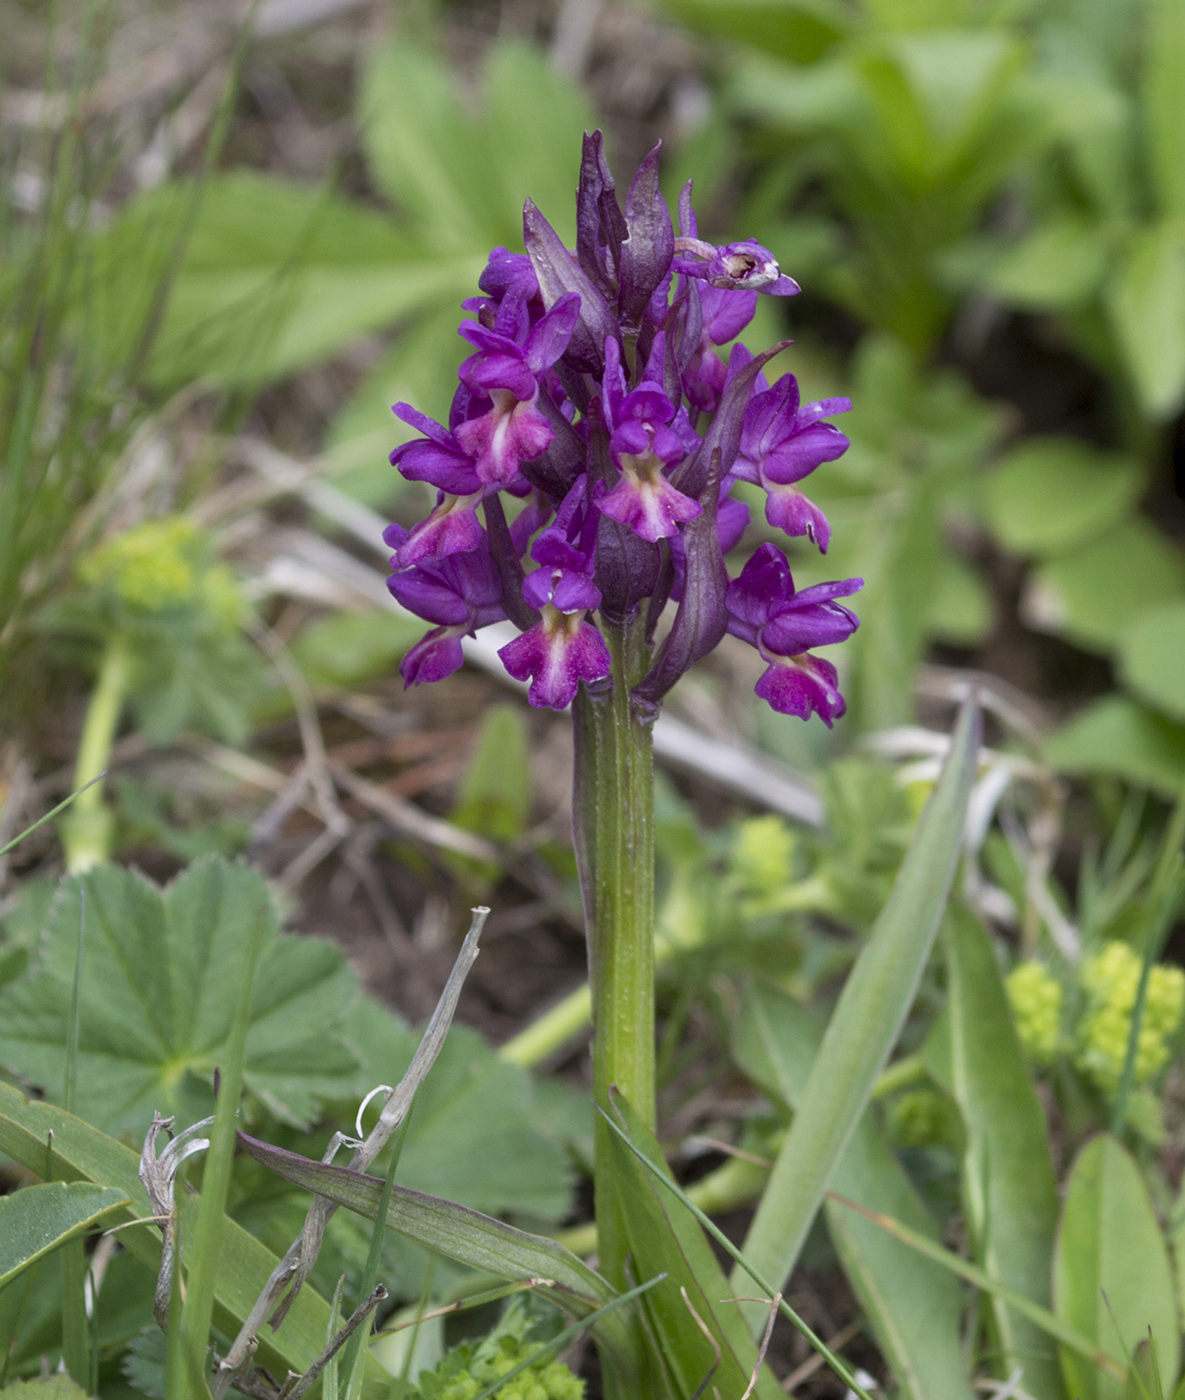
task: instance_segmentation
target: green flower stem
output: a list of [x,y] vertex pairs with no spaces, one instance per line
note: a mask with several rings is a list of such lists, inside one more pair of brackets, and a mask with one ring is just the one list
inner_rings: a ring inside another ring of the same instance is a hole
[[125,638],[116,633],[107,643],[86,714],[76,762],[74,785],[76,789],[91,784],[77,799],[72,810],[62,821],[62,836],[68,871],[79,874],[109,859],[113,832],[113,816],[103,802],[104,783],[92,781],[107,768],[130,681],[131,655]]
[[[651,730],[632,716],[629,691],[644,676],[649,660],[641,619],[623,629],[605,625],[604,633],[613,658],[612,687],[608,695],[590,695],[583,686],[574,705],[575,759],[574,827],[587,924],[594,1034],[594,1094],[597,1103],[608,1109],[610,1086],[616,1086],[650,1127],[655,1121],[654,943],[654,811]],[[615,1286],[625,1286],[625,1246],[611,1165],[611,1138],[598,1115],[594,1157],[594,1183],[600,1272]]]

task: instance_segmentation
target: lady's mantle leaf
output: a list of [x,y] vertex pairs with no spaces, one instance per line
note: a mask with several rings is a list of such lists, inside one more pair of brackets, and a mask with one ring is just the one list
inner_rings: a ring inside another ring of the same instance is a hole
[[78,1107],[87,1120],[106,1131],[143,1133],[155,1109],[188,1123],[212,1111],[211,1079],[225,1051],[234,1007],[239,949],[261,919],[267,926],[255,984],[245,1070],[245,1084],[280,1118],[300,1127],[313,1119],[322,1099],[350,1093],[359,1064],[342,1039],[342,1016],[357,992],[354,979],[337,947],[313,938],[280,938],[263,879],[248,867],[208,857],[193,864],[163,891],[137,873],[111,865],[60,885],[29,972],[0,992],[0,1063],[56,1100],[60,1096],[83,890],[85,894],[85,945],[78,1075]]

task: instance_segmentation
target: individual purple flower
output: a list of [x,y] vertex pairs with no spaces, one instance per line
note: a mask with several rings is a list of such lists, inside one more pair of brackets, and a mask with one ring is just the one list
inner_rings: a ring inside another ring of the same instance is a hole
[[823,463],[838,459],[849,447],[849,439],[834,426],[821,420],[826,416],[851,410],[851,400],[842,396],[800,406],[798,383],[791,373],[778,380],[774,387],[754,396],[746,410],[739,451],[731,472],[735,477],[760,485],[767,492],[766,517],[770,524],[793,536],[808,536],[825,554],[830,540],[830,526],[823,512],[801,492],[797,484]]
[[726,597],[730,632],[753,645],[768,664],[754,691],[777,711],[805,719],[816,712],[828,727],[845,712],[846,705],[839,691],[837,673],[832,663],[809,654],[810,648],[843,642],[859,626],[855,614],[834,599],[858,592],[864,581],[857,579],[821,584],[796,593],[786,557],[772,544],[766,542],[754,553],[739,577],[729,585]]
[[610,452],[622,475],[609,493],[596,501],[600,511],[651,543],[677,534],[679,526],[698,516],[703,511],[698,502],[680,492],[669,480],[665,470],[688,455],[688,442],[675,426],[676,410],[658,382],[646,380],[627,394],[616,342],[606,344],[606,366],[603,384],[603,404],[610,435]]
[[675,257],[672,263],[673,270],[684,275],[705,280],[713,288],[760,292],[776,296],[794,296],[801,290],[795,280],[784,275],[772,253],[752,238],[717,247],[693,236],[682,236],[675,240]]
[[460,638],[505,617],[501,602],[502,583],[484,533],[475,549],[438,559],[430,559],[412,568],[397,568],[410,533],[395,523],[384,530],[384,541],[397,552],[391,563],[398,569],[387,580],[388,589],[400,604],[424,620],[439,624],[405,654],[399,669],[406,686],[439,680],[459,669],[463,660]]
[[534,459],[552,443],[555,431],[537,407],[539,388],[537,376],[545,374],[567,349],[579,311],[579,297],[572,295],[562,297],[528,333],[522,346],[508,335],[473,322],[462,325],[459,333],[478,348],[462,365],[458,374],[476,402],[490,401],[490,408],[454,426],[454,437],[471,460],[480,483],[501,487],[509,485],[519,473],[520,463]]
[[541,612],[540,621],[498,651],[509,674],[520,681],[531,681],[527,699],[535,706],[565,709],[572,701],[581,682],[590,683],[604,679],[611,673],[611,656],[599,631],[586,620],[586,613],[600,606],[600,591],[584,573],[558,565],[544,565],[525,577],[523,588],[524,599]]

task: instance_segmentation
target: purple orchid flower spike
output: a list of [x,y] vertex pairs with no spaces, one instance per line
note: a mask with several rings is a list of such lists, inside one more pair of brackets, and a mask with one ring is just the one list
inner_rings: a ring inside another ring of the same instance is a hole
[[732,470],[735,477],[759,485],[767,492],[766,517],[769,523],[792,536],[807,536],[825,554],[830,540],[831,527],[822,511],[802,493],[797,484],[822,464],[836,460],[848,450],[850,440],[834,426],[821,420],[826,416],[851,410],[851,400],[840,396],[800,407],[798,384],[794,376],[787,373],[772,389],[756,394],[746,411],[739,451]]
[[864,583],[859,578],[818,585],[796,594],[788,562],[775,546],[766,542],[754,553],[737,580],[729,585],[726,597],[729,632],[754,646],[769,665],[754,690],[777,711],[805,719],[816,712],[828,727],[845,712],[846,705],[839,691],[837,669],[825,659],[810,655],[810,648],[842,642],[856,630],[859,621],[850,610],[833,600],[856,593]]
[[[827,519],[801,492],[803,478],[844,452],[848,440],[825,418],[851,407],[845,398],[801,406],[793,375],[768,386],[761,369],[788,341],[757,357],[735,339],[753,319],[758,295],[789,296],[798,290],[768,249],[751,239],[719,245],[701,239],[688,184],[680,195],[677,236],[658,182],[658,147],[647,155],[620,203],[600,132],[585,136],[577,197],[577,248],[570,250],[530,200],[524,208],[524,253],[494,248],[459,331],[474,350],[461,367],[447,428],[400,403],[394,412],[422,435],[391,453],[402,475],[437,488],[436,505],[411,531],[391,527],[393,595],[433,626],[400,668],[409,685],[450,674],[461,662],[461,637],[492,622],[512,623],[521,634],[499,650],[509,673],[528,683],[531,704],[562,709],[585,689],[602,700],[626,684],[635,722],[652,719],[669,688],[730,630],[756,646],[768,665],[757,691],[785,714],[819,714],[829,725],[844,710],[833,667],[810,650],[849,636],[857,619],[837,601],[860,586],[853,580],[795,592],[786,559],[764,544],[733,583],[724,558],[743,543],[750,509],[730,492],[742,479],[764,489],[768,522],[828,547]],[[629,635],[642,639],[627,680],[612,669]],[[657,644],[659,618],[669,604],[676,609]]]

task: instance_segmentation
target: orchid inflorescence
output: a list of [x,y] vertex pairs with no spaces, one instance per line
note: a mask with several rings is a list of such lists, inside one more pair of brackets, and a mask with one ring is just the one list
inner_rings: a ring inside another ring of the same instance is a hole
[[[525,255],[494,248],[458,331],[476,350],[460,367],[447,428],[399,402],[393,412],[424,435],[390,454],[404,477],[437,487],[436,507],[409,531],[393,523],[383,537],[395,551],[389,589],[400,603],[435,626],[404,658],[400,671],[407,685],[442,679],[462,664],[461,638],[504,618],[522,629],[498,654],[537,707],[565,708],[583,681],[593,691],[611,686],[611,651],[591,615],[612,629],[644,622],[649,646],[667,602],[677,603],[673,622],[649,669],[630,692],[636,717],[650,719],[675,681],[730,632],[756,647],[767,666],[755,689],[777,711],[831,722],[845,711],[834,666],[810,649],[847,639],[858,623],[838,600],[862,586],[855,578],[796,591],[786,557],[773,543],[763,543],[734,580],[723,560],[747,528],[750,508],[729,495],[736,480],[763,487],[767,522],[826,551],[831,528],[822,512],[800,491],[802,479],[846,450],[849,440],[825,418],[852,407],[845,397],[802,406],[793,374],[768,385],[762,368],[788,341],[756,357],[738,341],[725,362],[715,348],[734,340],[755,314],[758,294],[789,297],[800,290],[753,239],[716,247],[698,238],[689,182],[680,195],[678,237],[658,185],[658,146],[643,161],[620,208],[599,132],[585,137],[577,200],[577,248],[572,253],[529,199],[524,210]],[[502,493],[521,504],[508,513]]]

